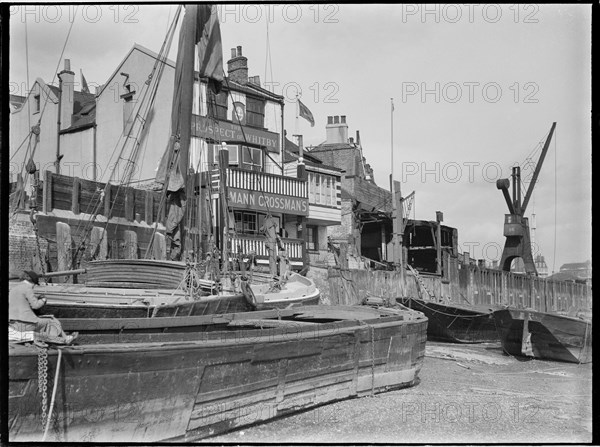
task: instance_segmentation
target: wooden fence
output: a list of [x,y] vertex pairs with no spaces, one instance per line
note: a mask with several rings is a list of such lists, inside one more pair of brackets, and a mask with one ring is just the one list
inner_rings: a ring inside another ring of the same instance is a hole
[[[518,307],[529,307],[544,312],[567,311],[572,308],[581,309],[591,309],[592,303],[591,285],[570,281],[556,281],[496,270],[483,269],[476,266],[459,264],[458,275],[450,275],[445,279],[435,275],[420,274],[421,279],[429,291],[435,296],[434,300],[445,303],[483,305],[508,305]],[[331,304],[358,304],[368,295],[386,298],[395,298],[403,295],[408,296],[430,298],[419,286],[415,276],[409,272],[405,272],[405,291],[403,292],[399,273],[394,271],[341,269],[337,267],[330,267],[328,277]]]

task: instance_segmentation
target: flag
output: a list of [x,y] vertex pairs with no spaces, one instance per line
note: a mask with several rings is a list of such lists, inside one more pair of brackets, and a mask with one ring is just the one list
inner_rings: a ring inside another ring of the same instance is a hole
[[90,93],[87,82],[85,78],[81,69],[80,70],[82,86],[82,92],[86,93]]
[[217,93],[221,90],[224,77],[221,34],[217,11],[215,6],[207,4],[202,4],[197,6],[197,40],[198,44],[199,76],[208,78],[210,87]]
[[315,123],[313,115],[309,109],[298,99],[299,111],[299,115],[311,123],[311,127],[314,127]]

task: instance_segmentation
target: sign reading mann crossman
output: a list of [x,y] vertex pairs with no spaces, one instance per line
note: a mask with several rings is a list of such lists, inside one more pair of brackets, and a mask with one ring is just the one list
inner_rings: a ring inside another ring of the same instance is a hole
[[309,207],[308,200],[304,198],[281,196],[273,194],[265,193],[258,191],[251,191],[232,188],[229,188],[229,205],[239,209],[258,210],[289,214],[307,216],[309,211]]
[[246,126],[243,127],[237,124],[219,120],[211,119],[202,116],[194,115],[192,121],[192,137],[209,138],[216,141],[231,143],[237,142],[258,145],[265,147],[267,151],[279,153],[280,149],[280,139],[278,134],[271,132],[253,128]]

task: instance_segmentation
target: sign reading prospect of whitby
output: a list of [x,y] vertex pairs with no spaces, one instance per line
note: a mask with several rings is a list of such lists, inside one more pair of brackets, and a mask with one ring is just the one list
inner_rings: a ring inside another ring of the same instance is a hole
[[307,216],[309,209],[308,199],[295,197],[282,196],[274,194],[265,193],[258,191],[252,191],[233,188],[229,188],[229,204],[239,209],[259,210],[266,211],[289,214]]
[[258,129],[248,127],[244,127],[242,133],[242,126],[237,124],[219,120],[212,119],[202,116],[194,115],[192,121],[192,136],[203,138],[210,138],[217,141],[224,141],[228,143],[237,142],[243,143],[245,142],[266,147],[266,151],[279,153],[280,149],[280,144],[279,135],[275,133]]

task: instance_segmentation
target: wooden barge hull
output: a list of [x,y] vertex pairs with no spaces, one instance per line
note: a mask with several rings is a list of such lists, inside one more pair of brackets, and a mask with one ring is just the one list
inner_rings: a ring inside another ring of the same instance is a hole
[[[592,322],[587,320],[565,316],[518,309],[504,309],[493,312],[501,339],[503,349],[507,354],[517,356],[528,356],[540,359],[546,359],[577,363],[592,363]],[[523,352],[525,340],[529,336],[530,349],[527,353]]]
[[397,298],[397,302],[405,306],[416,310],[426,315],[429,320],[427,334],[429,339],[447,342],[460,343],[498,342],[499,338],[494,318],[492,314],[492,309],[476,308],[470,309],[466,307],[446,305],[412,298]]
[[[186,334],[193,339],[175,341],[129,342],[127,330],[112,334],[118,342],[110,343],[101,342],[63,348],[58,367],[58,350],[48,350],[48,407],[52,388],[52,377],[59,368],[52,423],[46,440],[66,442],[146,442],[166,440],[190,441],[332,401],[414,385],[423,362],[426,338],[427,319],[417,311],[391,312],[366,308],[309,306],[293,312],[301,317],[290,326],[284,324],[292,309],[278,311],[283,320],[278,320],[276,311],[270,311],[272,319],[261,318],[259,324],[273,327],[247,329],[255,323],[243,320],[249,315],[264,317],[266,311],[223,318],[214,315],[217,330]],[[38,348],[11,343],[9,347],[9,440],[14,441],[41,441],[44,431],[41,424],[41,394],[38,390]],[[156,337],[160,330],[144,335],[143,322],[140,318],[136,336]],[[173,319],[144,319],[153,323]],[[67,320],[62,323],[71,329]]]
[[267,284],[257,284],[251,286],[256,299],[256,305],[250,302],[243,294],[234,292],[190,298],[183,291],[174,289],[141,289],[79,285],[49,285],[36,288],[36,294],[45,296],[49,302],[36,313],[41,315],[50,314],[58,318],[134,318],[157,317],[194,316],[243,312],[259,309],[285,308],[291,305],[315,305],[319,303],[320,291],[309,278],[293,273],[282,290],[270,292]]

